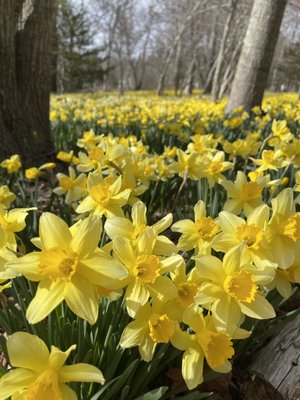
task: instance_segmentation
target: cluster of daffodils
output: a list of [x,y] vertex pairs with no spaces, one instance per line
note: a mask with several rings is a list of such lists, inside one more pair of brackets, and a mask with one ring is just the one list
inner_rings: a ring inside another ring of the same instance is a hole
[[[270,290],[275,290],[284,298],[291,295],[294,283],[300,283],[300,214],[297,210],[300,188],[300,142],[297,136],[297,125],[290,124],[290,119],[300,115],[299,108],[291,109],[285,104],[281,105],[287,119],[273,118],[276,99],[269,98],[263,111],[255,108],[251,117],[241,109],[223,120],[223,105],[213,106],[208,103],[202,108],[203,118],[184,110],[184,100],[178,101],[181,128],[190,129],[184,146],[166,145],[159,154],[150,143],[131,134],[116,136],[95,133],[96,129],[86,130],[77,142],[79,151],[59,151],[57,158],[66,171],[57,173],[52,195],[53,207],[39,216],[38,237],[30,238],[35,251],[27,251],[20,243],[19,233],[27,226],[26,216],[36,214],[36,207],[16,207],[21,188],[31,180],[53,180],[54,175],[46,172],[55,168],[54,162],[27,169],[23,176],[20,156],[14,155],[0,164],[0,176],[8,177],[0,188],[0,290],[8,293],[15,279],[26,279],[34,289],[31,301],[24,312],[28,324],[35,325],[42,321],[50,321],[53,314],[64,306],[89,326],[99,323],[99,308],[102,302],[118,301],[131,319],[120,336],[120,345],[123,349],[137,347],[143,361],[151,362],[159,345],[168,343],[182,352],[182,374],[188,388],[194,390],[203,380],[204,362],[215,372],[229,372],[235,354],[234,341],[248,338],[251,334],[244,323],[248,317],[256,320],[273,319],[277,314],[268,299]],[[0,400],[76,399],[77,395],[66,383],[73,381],[105,383],[97,359],[94,366],[82,363],[63,366],[75,345],[64,352],[53,346],[50,351],[38,337],[24,332],[17,332],[8,337],[7,344],[10,371],[0,379]],[[138,117],[162,130],[162,111],[170,134],[179,135],[171,108],[159,109],[159,100],[153,105],[157,113],[147,110],[148,99],[135,111]],[[99,118],[99,127],[105,118],[99,116],[98,103],[93,99],[86,105],[95,113],[92,117],[78,113],[76,97],[62,102],[58,97],[56,107],[70,107],[74,118],[85,120]],[[120,100],[115,100],[115,107],[102,105],[107,124],[123,124],[114,113],[120,109]],[[158,195],[158,184],[166,190],[159,193],[167,198],[163,208],[152,215],[153,203]],[[61,204],[69,209],[72,223],[68,223],[56,214]],[[222,133],[213,132],[211,123],[222,120]],[[184,196],[191,188],[192,195],[184,197],[189,204],[179,204],[180,193]],[[176,199],[167,197],[174,188],[178,191]],[[183,218],[189,209],[194,210],[193,216]],[[122,113],[131,115],[132,104]]]

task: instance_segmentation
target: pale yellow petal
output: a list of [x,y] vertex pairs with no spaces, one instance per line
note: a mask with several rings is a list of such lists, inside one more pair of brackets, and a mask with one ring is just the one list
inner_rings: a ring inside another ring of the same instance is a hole
[[225,274],[223,268],[222,262],[216,257],[212,256],[202,256],[198,257],[195,257],[196,265],[196,269],[198,274],[200,278],[214,282],[223,282],[225,278]]
[[89,212],[97,208],[98,204],[89,194],[85,199],[82,200],[82,201],[76,209],[77,214],[78,213],[82,213]]
[[78,400],[78,398],[76,392],[72,389],[71,388],[64,384],[60,384],[59,387],[61,391],[62,395],[62,400]]
[[173,215],[170,213],[165,216],[165,217],[158,221],[154,224],[152,226],[156,234],[159,234],[165,230],[170,227],[173,221]]
[[225,255],[223,261],[223,268],[227,275],[232,275],[240,270],[241,264],[241,248],[240,246],[230,249]]
[[52,344],[49,359],[49,366],[52,368],[57,370],[61,368],[65,363],[71,352],[76,349],[76,345],[73,345],[69,347],[66,351],[62,351],[58,348]]
[[156,346],[156,345],[148,335],[145,335],[143,343],[140,344],[139,349],[140,354],[142,359],[147,362],[150,362],[152,359],[153,358]]
[[136,263],[136,258],[135,256],[132,248],[131,243],[128,239],[118,236],[114,238],[113,245],[113,250],[119,259],[127,268],[132,269]]
[[134,226],[137,227],[143,225],[147,225],[147,220],[146,215],[147,209],[144,203],[140,201],[139,201],[133,205],[132,210],[132,221]]
[[39,322],[47,316],[63,301],[64,297],[64,290],[65,282],[57,281],[59,282],[53,282],[49,279],[45,279],[40,282],[35,296],[29,305],[27,309],[26,316],[27,320],[32,324]]
[[190,348],[184,352],[182,362],[182,374],[186,384],[189,390],[196,388],[199,384],[203,382],[203,368],[204,356],[202,351],[192,348]]
[[166,276],[160,276],[158,277],[157,277],[154,283],[148,286],[149,291],[152,296],[152,297],[156,298],[161,301],[166,302],[177,297],[177,291],[176,287],[172,281],[171,280],[171,279]]
[[34,335],[24,332],[16,332],[9,337],[7,341],[7,347],[11,364],[14,367],[27,368],[25,369],[36,371],[34,372],[39,372],[43,371],[48,363],[49,355],[49,351],[45,343],[41,339]]
[[134,318],[138,309],[146,303],[149,297],[149,292],[144,285],[139,284],[141,283],[136,282],[128,285],[125,295],[126,297],[126,304],[127,310],[129,315]]
[[95,366],[84,363],[77,363],[79,364],[70,365],[62,367],[59,372],[59,377],[61,382],[94,382],[99,383],[102,385],[106,382],[101,371],[97,368]]
[[173,271],[175,268],[182,264],[183,260],[182,256],[177,254],[172,256],[171,256],[161,260],[160,265],[161,265],[160,270],[162,274]]
[[86,319],[92,326],[96,321],[98,316],[99,302],[98,297],[96,294],[94,286],[88,280],[78,276],[74,276],[71,282],[66,284],[64,294],[65,299],[68,306],[73,312],[81,318]]
[[125,237],[126,238],[130,239],[134,229],[132,224],[128,219],[120,217],[113,217],[106,220],[104,227],[105,231],[110,238],[113,239],[117,236]]
[[196,227],[194,222],[190,220],[186,219],[184,220],[182,220],[178,221],[172,225],[171,230],[175,232],[184,233],[191,235],[195,233],[196,231]]
[[240,303],[240,306],[241,310],[244,314],[256,319],[267,319],[274,318],[276,315],[274,309],[270,303],[261,295],[260,294],[256,294],[255,299],[253,302],[249,303]]
[[68,226],[61,218],[51,213],[47,212],[42,214],[40,218],[40,238],[44,249],[49,249],[57,247],[64,248],[68,248],[72,239],[72,237]]
[[95,254],[93,257],[82,260],[81,265],[80,263],[81,268],[77,270],[79,275],[87,279],[92,283],[108,288],[118,288],[123,286],[118,285],[118,281],[122,281],[128,277],[128,272],[124,266],[117,260],[112,258],[105,257],[100,254]]
[[102,223],[101,218],[95,215],[90,216],[81,222],[72,240],[71,246],[74,252],[78,254],[79,258],[81,259],[85,257],[94,252],[97,247],[99,242],[102,229]]
[[147,321],[141,320],[143,321],[136,320],[134,321],[129,323],[125,328],[122,334],[120,341],[120,346],[124,348],[128,348],[138,346],[143,342],[145,335],[149,329]]
[[32,253],[27,254],[24,256],[16,259],[7,263],[6,266],[16,272],[16,273],[24,275],[28,280],[33,281],[39,281],[43,278],[40,272],[39,273],[40,253],[38,252],[34,252]]
[[17,368],[19,369],[12,370],[1,377],[0,384],[0,400],[7,400],[11,396],[15,394],[25,388],[35,380],[37,376],[35,372],[22,368]]
[[236,231],[237,227],[243,224],[245,224],[245,221],[241,218],[233,214],[226,211],[222,211],[219,215],[219,219],[218,221],[221,227],[221,230],[225,233],[231,233]]
[[196,221],[202,217],[206,217],[206,208],[205,203],[201,200],[199,200],[194,207],[194,211],[195,221]]
[[161,256],[170,256],[175,253],[177,253],[177,248],[175,244],[169,239],[165,236],[161,235],[156,238],[156,239],[153,251],[153,254]]
[[142,255],[147,254],[152,254],[154,246],[156,241],[156,237],[157,237],[153,229],[149,227],[150,228],[145,229],[140,235],[137,242],[138,253]]

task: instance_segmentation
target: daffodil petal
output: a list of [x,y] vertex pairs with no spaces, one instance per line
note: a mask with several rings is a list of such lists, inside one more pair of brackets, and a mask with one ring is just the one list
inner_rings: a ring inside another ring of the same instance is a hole
[[157,237],[155,243],[153,251],[154,254],[162,256],[170,256],[178,251],[177,250],[177,249],[173,242],[165,236],[162,235]]
[[65,291],[64,295],[66,302],[69,307],[75,314],[84,319],[88,321],[91,325],[95,323],[97,319],[98,315],[99,301],[94,288],[93,284],[87,280],[83,278],[78,276],[74,276],[71,282],[68,283],[65,287]]
[[59,372],[59,377],[62,382],[95,382],[99,383],[103,385],[105,382],[102,372],[97,368],[95,366],[84,363],[77,363],[79,364],[70,365],[62,367]]
[[56,282],[53,282],[49,279],[45,279],[40,282],[35,296],[29,305],[27,309],[26,316],[27,320],[32,324],[34,324],[40,321],[50,314],[52,310],[53,310],[63,301],[64,297],[64,291],[65,283],[60,281]]
[[[19,369],[12,370],[1,377],[0,384],[0,400],[7,400],[11,396],[20,391],[26,387],[34,381],[37,375],[34,371],[31,371],[27,369],[21,368],[17,368]],[[32,353],[31,356],[32,358]]]
[[173,221],[173,215],[170,213],[168,214],[160,220],[153,224],[152,227],[157,235],[158,234],[159,234],[165,230],[170,227]]
[[199,349],[190,348],[184,352],[182,360],[182,374],[187,386],[189,390],[193,389],[203,382],[203,367],[204,357],[203,353],[198,350]]
[[145,229],[140,235],[137,244],[138,252],[143,255],[146,254],[152,254],[153,250],[156,240],[156,235],[153,229],[149,227],[150,228]]
[[136,320],[128,324],[125,328],[122,334],[119,345],[124,348],[128,348],[138,346],[143,341],[144,337],[147,332],[147,325],[144,320],[140,321]]
[[175,255],[168,257],[160,261],[160,266],[161,264],[160,270],[162,274],[169,272],[173,270],[177,267],[182,264],[183,260],[182,256],[180,255]]
[[171,280],[171,279],[166,276],[160,276],[158,277],[157,277],[154,283],[150,285],[148,285],[148,288],[152,296],[153,297],[158,299],[162,301],[166,301],[177,298],[177,291],[176,287],[172,281]]
[[94,215],[87,218],[81,222],[72,240],[71,246],[74,252],[78,254],[80,258],[83,258],[90,254],[97,248],[100,238],[102,227],[102,222],[100,217]]
[[113,239],[117,236],[125,237],[126,238],[131,239],[131,235],[133,231],[133,226],[131,222],[127,219],[119,217],[113,217],[106,220],[105,225],[104,227],[105,231],[110,238]]
[[42,214],[40,218],[40,238],[44,249],[49,249],[57,247],[61,248],[62,247],[68,248],[72,239],[72,237],[68,226],[61,218],[51,213],[47,212]]
[[141,283],[136,282],[136,283],[129,284],[126,290],[126,305],[128,313],[131,317],[134,317],[139,308],[146,303],[149,297],[149,291],[144,287],[146,286],[139,284]]
[[94,255],[96,256],[86,259],[82,260],[80,269],[78,272],[79,275],[89,280],[91,283],[110,288],[113,283],[113,281],[116,287],[124,287],[118,285],[116,281],[122,281],[128,277],[128,272],[122,264],[118,260],[114,259],[107,258],[100,255]]
[[140,343],[139,350],[140,354],[142,359],[147,362],[150,362],[152,359],[153,358],[156,346],[156,345],[148,335],[147,334],[144,338],[144,340],[141,345]]
[[256,319],[267,319],[274,318],[276,315],[273,307],[262,295],[258,294],[256,294],[254,301],[250,303],[240,303],[240,306],[241,310],[244,314]]
[[10,363],[15,367],[25,368],[32,371],[39,372],[44,370],[46,364],[48,363],[49,351],[45,343],[38,337],[25,332],[16,332],[9,337],[7,341],[7,347],[10,358]]
[[147,221],[146,216],[147,209],[144,203],[140,201],[136,203],[135,203],[132,208],[132,218],[133,224],[135,227],[143,225],[147,225]]
[[16,259],[7,263],[6,266],[16,272],[16,273],[24,275],[28,280],[33,281],[39,281],[43,278],[39,271],[40,257],[40,253],[38,252],[33,252],[27,254],[22,257]]
[[133,250],[130,241],[127,239],[119,236],[115,237],[115,238],[113,242],[113,249],[119,259],[126,267],[130,269],[134,266],[136,262],[136,258],[133,252]]
[[78,398],[76,392],[72,389],[66,385],[64,384],[60,384],[59,387],[61,391],[62,396],[62,400],[78,400]]

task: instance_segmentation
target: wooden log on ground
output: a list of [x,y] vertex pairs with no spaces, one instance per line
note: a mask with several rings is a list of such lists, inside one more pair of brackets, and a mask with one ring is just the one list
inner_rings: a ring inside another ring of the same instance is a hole
[[273,388],[280,393],[284,400],[300,400],[300,314],[295,319],[287,323],[285,327],[258,353],[249,369],[253,380],[257,376],[262,379],[268,384],[272,385]]

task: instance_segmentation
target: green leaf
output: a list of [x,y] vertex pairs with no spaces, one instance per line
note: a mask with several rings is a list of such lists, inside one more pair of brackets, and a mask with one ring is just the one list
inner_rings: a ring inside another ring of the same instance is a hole
[[129,376],[135,373],[136,368],[138,367],[139,361],[140,360],[135,360],[123,373],[112,381],[107,384],[90,399],[92,400],[96,400],[100,399],[101,394],[102,395],[101,400],[107,400],[121,398],[117,395],[119,395],[125,384],[128,380]]
[[141,396],[140,396],[134,400],[160,400],[164,394],[165,394],[168,389],[168,387],[166,386],[162,386],[162,387],[152,390]]
[[194,392],[182,397],[180,397],[180,399],[185,400],[197,400],[204,399],[212,395],[214,393],[212,392],[201,393],[199,392]]

